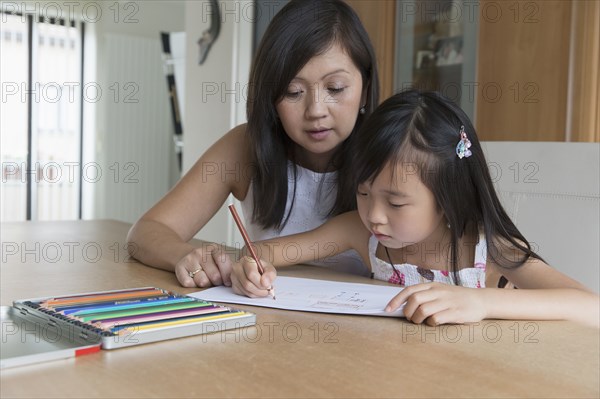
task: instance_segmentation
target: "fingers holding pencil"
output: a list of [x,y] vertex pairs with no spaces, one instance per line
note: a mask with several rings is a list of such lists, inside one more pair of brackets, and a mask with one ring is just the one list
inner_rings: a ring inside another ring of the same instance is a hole
[[276,270],[269,262],[261,259],[261,263],[263,270],[263,274],[259,273],[256,261],[248,256],[240,258],[240,261],[235,263],[232,270],[231,279],[233,290],[236,294],[243,295],[253,298],[260,297],[264,297],[270,295],[275,297],[275,293],[273,283],[277,275]]
[[[247,232],[233,204],[228,206],[228,207],[239,230],[244,240],[247,249],[253,257],[249,258],[255,261],[254,266],[259,275],[264,277],[265,273],[265,269],[262,264],[261,260],[256,253],[252,242],[249,237]],[[263,287],[267,289],[267,294],[271,296],[275,300],[276,298],[274,288],[272,285],[272,281],[275,277],[275,275],[271,278],[268,274],[263,281],[262,277],[256,278],[259,284],[253,284],[257,287]],[[239,286],[244,286],[249,289],[253,288],[247,283],[248,279],[243,279],[242,274],[238,274],[238,277],[242,277],[242,279],[238,280]],[[275,268],[271,265],[271,273],[275,273]],[[248,270],[251,275],[255,274],[249,270]],[[250,263],[246,258],[246,264]],[[245,266],[241,270],[246,271]],[[269,285],[265,286],[265,282],[269,283]],[[252,296],[246,293],[244,295]]]

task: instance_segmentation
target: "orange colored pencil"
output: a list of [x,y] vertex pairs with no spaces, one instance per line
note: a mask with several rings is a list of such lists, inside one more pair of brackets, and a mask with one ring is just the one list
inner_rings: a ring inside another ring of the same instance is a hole
[[154,290],[149,290],[133,292],[119,293],[118,292],[94,295],[63,299],[59,298],[53,298],[42,303],[42,305],[50,307],[54,306],[71,304],[90,303],[95,301],[118,300],[129,298],[139,298],[150,297],[160,295],[164,295],[161,290],[152,289]]
[[[261,275],[265,274],[264,273],[264,268],[263,268],[259,258],[256,254],[254,250],[253,245],[241,220],[233,204],[228,206],[231,212],[235,222],[239,229],[244,241],[257,265],[258,270]],[[272,285],[268,290],[269,295],[275,300],[275,291]]]

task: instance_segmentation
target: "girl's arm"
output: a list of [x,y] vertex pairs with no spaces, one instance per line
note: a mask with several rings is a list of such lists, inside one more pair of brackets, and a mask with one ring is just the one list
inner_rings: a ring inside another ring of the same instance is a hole
[[[175,272],[180,283],[184,286],[189,287],[228,284],[231,265],[229,258],[216,244],[206,244],[199,248],[189,243],[193,237],[215,214],[231,192],[237,199],[242,199],[246,196],[251,176],[244,172],[253,169],[249,167],[250,158],[244,125],[240,125],[229,132],[208,149],[172,190],[138,220],[130,230],[127,238],[130,255],[147,265]],[[193,280],[187,273],[196,270],[201,266],[205,273],[197,273]]]
[[368,265],[368,246],[369,232],[362,223],[356,211],[352,211],[333,218],[314,230],[297,234],[254,243],[254,249],[262,264],[265,273],[261,276],[258,272],[257,265],[249,256],[249,252],[246,247],[242,253],[246,256],[233,266],[233,271],[231,278],[234,292],[251,297],[262,297],[268,294],[267,290],[276,277],[275,267],[280,267],[320,260],[354,248]]
[[485,298],[488,318],[509,319],[554,320],[571,320],[599,327],[600,323],[600,297],[578,282],[567,276],[538,259],[531,259],[522,266],[512,269],[503,268],[493,263],[489,265],[520,289],[486,289]]
[[533,259],[514,269],[503,268],[491,262],[488,257],[488,271],[495,271],[503,275],[520,289],[476,288],[468,288],[437,283],[420,284],[408,287],[390,301],[386,310],[393,311],[405,303],[404,313],[408,320],[418,323],[426,323],[430,325],[476,322],[486,318],[499,319],[548,320],[569,320],[597,327],[600,327],[600,298],[580,284],[537,259]]

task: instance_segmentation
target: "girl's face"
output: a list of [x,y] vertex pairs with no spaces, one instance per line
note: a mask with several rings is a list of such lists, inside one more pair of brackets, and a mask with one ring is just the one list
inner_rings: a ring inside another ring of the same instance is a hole
[[370,185],[368,181],[358,186],[357,199],[358,211],[363,223],[376,237],[382,245],[391,248],[401,248],[414,244],[425,242],[443,225],[444,217],[443,212],[437,209],[433,193],[421,182],[416,169],[412,164],[398,165],[388,164]]
[[303,67],[289,84],[286,93],[276,105],[278,115],[287,134],[296,145],[297,160],[302,166],[319,171],[325,168],[336,148],[349,136],[355,125],[359,110],[363,102],[363,87],[361,74],[350,58],[339,45],[335,44],[323,54],[315,56]]

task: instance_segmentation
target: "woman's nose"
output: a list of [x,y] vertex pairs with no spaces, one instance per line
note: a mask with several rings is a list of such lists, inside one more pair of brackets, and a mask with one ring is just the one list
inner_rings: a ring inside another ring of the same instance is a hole
[[313,88],[305,98],[306,100],[306,113],[307,117],[312,119],[325,117],[327,113],[327,104],[325,103],[326,99],[323,92],[326,91],[314,86]]

